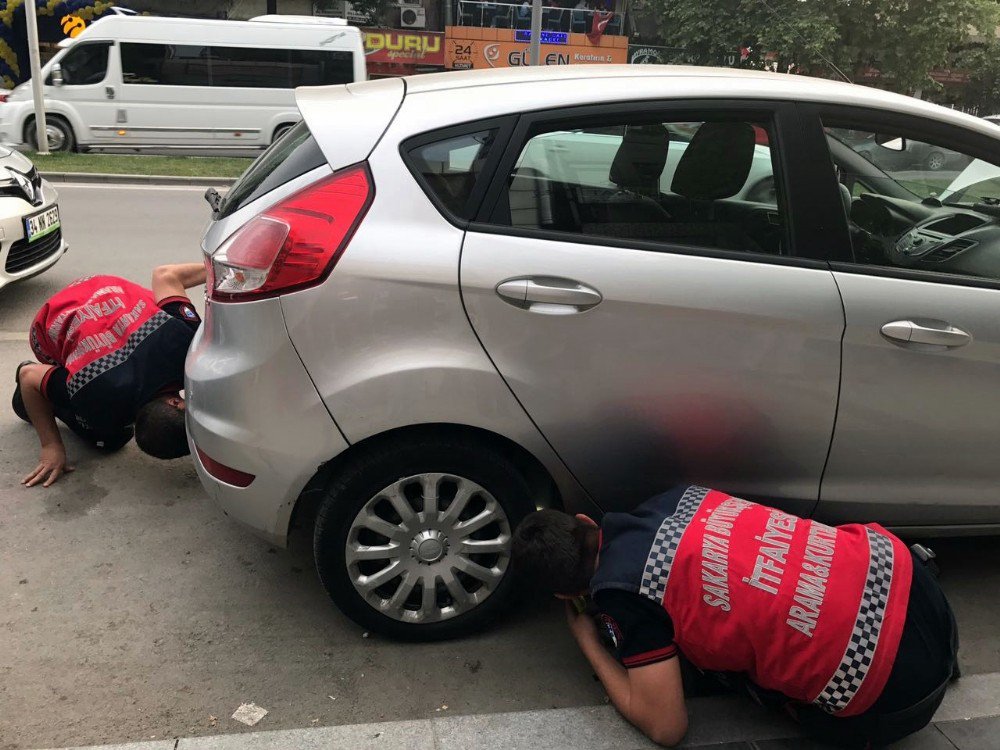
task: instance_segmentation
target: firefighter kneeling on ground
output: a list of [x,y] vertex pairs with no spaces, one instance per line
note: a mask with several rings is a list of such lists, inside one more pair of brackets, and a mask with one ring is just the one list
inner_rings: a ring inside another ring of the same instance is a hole
[[[951,610],[938,584],[926,549],[917,545],[912,550],[878,524],[830,526],[704,488],[681,487],[649,500],[630,513],[608,513],[599,525],[586,516],[544,509],[528,516],[516,530],[513,545],[514,567],[565,602],[570,629],[619,712],[658,744],[675,745],[688,730],[679,652],[698,670],[749,692],[758,702],[783,709],[816,739],[846,747],[880,747],[927,726],[956,670],[957,632]],[[597,618],[568,601],[589,593]]]
[[183,388],[183,369],[187,352],[201,321],[186,291],[205,282],[206,270],[201,262],[159,266],[153,273],[151,290],[117,276],[101,275],[79,279],[51,297],[38,312],[30,328],[29,343],[39,363],[27,361],[18,365],[12,407],[17,415],[35,427],[41,447],[38,464],[21,482],[26,486],[49,486],[71,469],[56,421],[56,417],[87,443],[107,454],[120,449],[134,437],[141,451],[160,459],[177,458],[189,454],[185,431]]

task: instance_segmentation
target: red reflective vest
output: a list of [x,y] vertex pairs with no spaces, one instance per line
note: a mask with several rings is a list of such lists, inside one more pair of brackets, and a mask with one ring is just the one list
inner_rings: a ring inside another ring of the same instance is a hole
[[40,361],[65,367],[72,378],[99,360],[105,360],[108,367],[118,358],[107,356],[125,352],[136,345],[154,317],[161,323],[166,320],[151,291],[119,277],[103,275],[84,278],[74,282],[50,298],[37,313],[30,330],[30,346]]
[[[691,486],[684,494],[673,514],[656,516],[654,508],[642,508],[635,514],[610,514],[602,524],[603,537],[600,564],[592,588],[629,588],[662,604],[673,622],[676,644],[691,662],[704,670],[745,672],[754,683],[802,702],[815,703],[832,713],[847,717],[865,711],[880,696],[894,662],[906,615],[913,561],[905,544],[879,526],[854,524],[832,527],[711,490]],[[643,548],[641,530],[645,526],[652,541]],[[614,516],[631,516],[633,520],[616,520]],[[626,583],[639,578],[634,588]],[[642,561],[628,563],[638,555]]]

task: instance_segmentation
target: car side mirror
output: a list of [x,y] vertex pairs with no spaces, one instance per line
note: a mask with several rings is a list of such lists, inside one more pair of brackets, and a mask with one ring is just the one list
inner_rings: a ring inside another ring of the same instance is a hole
[[906,141],[903,137],[885,135],[883,134],[876,134],[876,144],[883,148],[893,151],[902,152],[906,150]]
[[50,77],[52,85],[56,87],[62,87],[64,84],[64,79],[62,70],[60,64],[54,64],[51,69]]

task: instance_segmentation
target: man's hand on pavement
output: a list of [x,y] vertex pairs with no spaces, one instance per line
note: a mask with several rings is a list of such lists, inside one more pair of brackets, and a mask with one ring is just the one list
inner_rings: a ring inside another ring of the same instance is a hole
[[73,472],[76,468],[67,464],[66,454],[63,444],[51,444],[42,447],[38,466],[21,481],[27,487],[31,487],[41,483],[43,487],[49,487],[65,473]]

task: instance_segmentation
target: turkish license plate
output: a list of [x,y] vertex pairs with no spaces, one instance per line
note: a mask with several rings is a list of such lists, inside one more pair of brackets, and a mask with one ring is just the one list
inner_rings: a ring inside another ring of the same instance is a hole
[[30,243],[54,231],[59,228],[60,222],[58,206],[54,205],[40,213],[25,218],[25,233],[29,243]]

